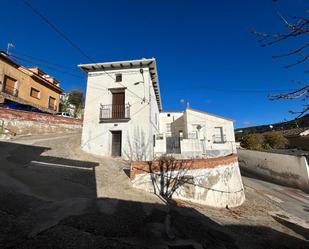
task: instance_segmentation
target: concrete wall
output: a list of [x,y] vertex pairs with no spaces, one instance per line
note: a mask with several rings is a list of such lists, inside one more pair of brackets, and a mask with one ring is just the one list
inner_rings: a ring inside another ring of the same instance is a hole
[[[179,180],[180,184],[176,188],[171,198],[185,200],[214,207],[223,208],[227,206],[234,207],[241,205],[245,199],[244,191],[236,155],[229,155],[231,156],[209,159],[201,159],[176,161],[175,167],[169,171],[157,161],[151,163],[147,162],[131,162],[131,179],[134,187],[159,194],[161,191],[168,192],[167,186],[166,182],[171,182]],[[161,167],[165,168],[162,171]]]
[[[82,149],[90,153],[105,156],[111,156],[112,142],[112,136],[111,131],[122,131],[122,158],[132,160],[149,160],[153,158],[153,135],[157,133],[159,129],[159,112],[148,68],[146,66],[143,70],[145,84],[141,83],[137,85],[133,83],[144,81],[139,69],[111,70],[107,72],[115,78],[115,74],[122,73],[122,80],[121,84],[118,83],[104,72],[92,72],[88,74],[87,89],[85,105],[83,130],[82,135]],[[125,104],[130,103],[130,120],[126,122],[100,122],[99,118],[100,104],[107,105],[112,104],[112,94],[109,88],[123,88],[124,86],[128,88],[125,91]],[[145,95],[146,101],[142,101],[139,97],[143,98]]]
[[[2,89],[5,75],[9,76],[17,80],[15,87],[18,89],[18,95],[17,97],[25,101],[33,104],[40,107],[48,108],[49,100],[50,96],[56,99],[56,111],[60,110],[59,109],[60,94],[61,92],[54,87],[47,83],[44,84],[43,82],[35,78],[30,76],[28,71],[24,68],[20,67],[16,67],[5,61],[0,57],[0,92]],[[30,96],[31,87],[32,87],[40,91],[39,98],[35,98]]]
[[309,193],[309,170],[308,163],[304,156],[297,156],[256,151],[239,149],[238,151],[239,161],[240,167],[243,169],[261,176],[266,178],[277,183],[289,186],[297,187]]
[[47,114],[36,113],[9,109],[0,108],[0,120],[4,120],[4,128],[18,135],[34,134],[53,133],[76,132],[80,131],[82,127],[82,121],[77,119],[69,118]]

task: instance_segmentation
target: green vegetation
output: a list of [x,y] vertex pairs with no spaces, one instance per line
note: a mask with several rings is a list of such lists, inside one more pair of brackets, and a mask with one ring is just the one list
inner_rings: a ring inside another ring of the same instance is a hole
[[284,149],[288,145],[288,141],[281,133],[271,132],[267,132],[269,133],[259,134],[255,133],[244,136],[241,142],[241,146],[247,149],[254,150],[263,150],[280,149]]

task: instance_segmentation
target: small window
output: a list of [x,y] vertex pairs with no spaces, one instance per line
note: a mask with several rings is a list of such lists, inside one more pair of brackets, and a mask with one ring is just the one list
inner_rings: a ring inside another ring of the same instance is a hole
[[156,135],[153,135],[153,147],[157,146],[156,145]]
[[122,82],[122,74],[116,74],[116,80],[114,81],[118,82]]
[[38,99],[40,98],[40,91],[36,89],[31,87],[30,94],[31,97]]
[[168,112],[167,117],[170,117],[170,113],[169,114]]

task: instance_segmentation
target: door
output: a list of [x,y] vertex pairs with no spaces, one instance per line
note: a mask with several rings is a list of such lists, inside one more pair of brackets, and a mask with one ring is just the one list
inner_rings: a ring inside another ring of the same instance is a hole
[[126,117],[125,116],[125,96],[124,92],[115,92],[117,93],[113,93],[112,98],[112,118],[119,119]]
[[170,153],[179,154],[181,153],[180,142],[180,137],[166,137],[166,152],[170,154]]
[[121,140],[122,132],[120,131],[111,131],[112,135],[112,156],[115,157],[120,157],[121,155],[121,148],[122,138]]

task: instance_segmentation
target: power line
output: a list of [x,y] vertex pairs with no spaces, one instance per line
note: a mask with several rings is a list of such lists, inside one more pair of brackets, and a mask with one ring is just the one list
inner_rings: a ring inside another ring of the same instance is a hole
[[[66,71],[61,70],[51,66],[45,64],[44,67],[48,68],[52,70],[58,71],[58,72],[72,76],[77,78],[84,79],[84,78],[76,74],[71,73]],[[14,58],[12,59],[15,59],[21,61],[33,63],[38,63],[33,61],[34,60],[26,59],[13,55],[10,56]],[[42,62],[41,64],[43,65]]]
[[[32,5],[27,1],[25,0],[20,0],[37,15],[47,24],[59,35],[65,40],[74,48],[81,54],[90,61],[95,64],[96,64],[92,58],[85,52],[75,43],[63,32],[59,29],[50,21],[49,21],[47,17],[46,17]],[[139,96],[135,93],[129,89],[127,87],[127,90],[142,100],[145,101],[145,98],[143,98]],[[102,71],[108,75],[108,76],[114,80],[115,80],[115,78],[103,69],[100,71]],[[124,87],[126,86],[119,82],[118,83]]]
[[74,67],[71,67],[73,68],[63,65],[54,62],[48,61],[48,60],[35,57],[23,53],[17,52],[14,50],[15,51],[10,51],[10,56],[11,54],[16,55],[20,57],[24,57],[31,60],[36,61],[47,64],[57,67],[61,68],[62,69],[64,68],[70,71],[79,72],[81,71]]
[[57,33],[65,40],[74,48],[86,58],[91,61],[93,61],[93,59],[86,54],[81,48],[70,39],[69,39],[67,35],[66,35],[60,30],[51,22],[41,13],[35,8],[27,1],[25,0],[20,0],[37,15],[47,24]]
[[286,92],[293,91],[296,89],[268,89],[270,90],[264,89],[223,89],[213,88],[205,86],[189,86],[191,87],[179,88],[175,88],[172,90],[176,91],[180,91],[184,90],[186,91],[192,89],[204,89],[212,91],[224,92],[231,93],[267,93]]

